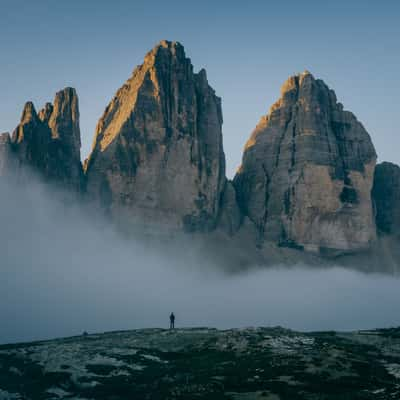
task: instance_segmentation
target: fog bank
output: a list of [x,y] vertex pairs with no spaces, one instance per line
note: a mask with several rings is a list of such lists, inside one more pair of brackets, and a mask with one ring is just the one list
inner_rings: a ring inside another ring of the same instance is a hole
[[265,268],[259,266],[240,274],[230,275],[224,273],[194,244],[189,242],[157,246],[149,242],[124,239],[102,221],[93,221],[87,210],[61,206],[55,199],[58,195],[35,183],[19,186],[2,182],[0,188],[0,343],[34,340],[92,332],[153,327],[167,327],[169,313],[174,310],[177,326],[207,326],[220,328],[279,325],[298,330],[349,330],[400,325],[400,280],[394,277],[374,274],[364,274],[339,268],[311,269],[306,266]]

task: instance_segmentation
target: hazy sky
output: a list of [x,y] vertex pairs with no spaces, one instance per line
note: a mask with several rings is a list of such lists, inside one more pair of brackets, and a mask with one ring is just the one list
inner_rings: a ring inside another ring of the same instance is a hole
[[380,159],[400,163],[400,138],[398,125],[400,82],[400,0],[275,1],[203,1],[73,0],[64,1],[44,0],[0,0],[0,92],[2,97],[0,111],[0,131],[12,131],[18,122],[25,101],[33,100],[37,108],[52,100],[56,91],[66,86],[76,87],[80,99],[83,157],[87,155],[91,144],[96,123],[108,102],[136,65],[141,63],[145,53],[162,39],[181,41],[196,70],[205,67],[211,84],[222,99],[224,118],[224,141],[229,177],[240,163],[243,145],[259,119],[278,97],[281,84],[292,74],[308,69],[335,90],[339,100],[363,122],[373,139]]

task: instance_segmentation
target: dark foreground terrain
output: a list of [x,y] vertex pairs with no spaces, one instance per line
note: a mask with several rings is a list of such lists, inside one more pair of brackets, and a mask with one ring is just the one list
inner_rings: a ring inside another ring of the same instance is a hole
[[33,343],[0,346],[0,399],[216,399],[263,399],[268,400],[291,399],[400,399],[400,329],[382,330],[370,332],[338,333],[328,332],[303,334],[279,328],[238,329],[225,331],[203,328],[170,330],[152,329],[99,334]]

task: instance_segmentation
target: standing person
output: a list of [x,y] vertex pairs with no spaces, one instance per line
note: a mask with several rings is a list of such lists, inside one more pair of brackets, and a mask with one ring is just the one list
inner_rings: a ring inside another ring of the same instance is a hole
[[170,317],[170,329],[174,329],[176,327],[174,326],[175,320],[175,316],[173,312],[171,312],[169,319]]

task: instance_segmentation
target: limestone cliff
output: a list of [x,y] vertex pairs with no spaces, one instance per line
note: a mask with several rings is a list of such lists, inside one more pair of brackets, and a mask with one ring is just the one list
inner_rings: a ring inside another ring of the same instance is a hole
[[60,182],[65,186],[69,186],[73,189],[79,191],[82,181],[82,169],[80,152],[81,144],[79,121],[79,109],[78,98],[75,90],[71,88],[66,88],[56,94],[51,114],[43,115],[43,124],[48,117],[48,123],[51,133],[51,139],[49,143],[49,176]]
[[[82,168],[80,160],[80,145],[79,112],[78,100],[75,90],[71,88],[66,88],[56,94],[54,104],[48,103],[38,114],[32,102],[26,102],[22,115],[20,123],[14,131],[11,140],[4,138],[4,144],[8,150],[8,158],[2,157],[2,163],[8,164],[7,173],[12,173],[18,178],[26,177],[33,173],[66,189],[71,189],[76,192],[80,191],[82,179]],[[11,159],[13,165],[10,167]],[[4,173],[7,169],[3,167]]]
[[221,128],[222,122],[221,102],[207,82],[206,72],[202,70],[196,74],[180,43],[163,41],[145,56],[144,63],[136,68],[130,78],[116,93],[97,125],[92,152],[85,165],[88,197],[116,220],[135,225],[142,223],[148,225],[154,223],[188,231],[207,231],[215,227],[219,209],[221,193],[225,185],[225,161],[223,149]]
[[47,149],[51,135],[49,127],[42,123],[37,114],[34,106],[32,102],[27,102],[24,107],[19,125],[17,126],[12,135],[11,145],[17,160],[16,167],[14,171],[17,176],[29,174],[33,171],[42,173],[47,175],[47,168],[49,155]]
[[0,177],[5,176],[9,176],[12,170],[13,166],[13,157],[11,147],[11,140],[10,136],[8,132],[0,134]]
[[235,189],[231,181],[227,180],[224,189],[222,193],[220,207],[220,211],[218,219],[218,229],[226,233],[231,236],[237,232],[241,226],[242,222],[242,217],[240,209],[237,202],[236,194]]
[[[92,150],[83,170],[80,160],[80,138],[78,98],[74,89],[67,88],[57,93],[53,103],[48,103],[37,113],[32,102],[26,102],[19,125],[12,134],[0,134],[0,176],[15,176],[19,179],[29,177],[32,171],[48,181],[76,193],[84,192],[87,200],[126,228],[142,231],[145,226],[160,231],[215,232],[202,237],[216,247],[231,246],[243,253],[256,255],[257,260],[278,259],[283,253],[298,256],[298,252],[282,247],[291,247],[324,254],[343,254],[368,249],[376,237],[376,225],[381,233],[399,233],[400,168],[388,163],[380,164],[375,171],[376,154],[368,133],[352,113],[344,111],[335,94],[325,83],[306,72],[289,78],[282,88],[281,97],[261,119],[246,145],[241,165],[232,183],[225,178],[225,158],[223,150],[221,101],[209,84],[204,70],[194,74],[191,62],[178,42],[162,41],[146,55],[144,61],[114,96],[97,125]],[[318,258],[315,254],[303,254],[307,256]]]
[[372,197],[375,205],[376,221],[377,230],[382,233],[400,235],[400,167],[394,163],[384,162],[377,165],[374,174],[374,182],[372,192]]
[[368,134],[360,122],[337,101],[335,94],[322,80],[317,80],[307,71],[299,75],[289,78],[282,88],[281,98],[272,106],[268,115],[261,118],[245,147],[242,163],[234,180],[242,212],[257,225],[260,246],[264,240],[276,242],[284,246],[292,246],[314,251],[339,253],[360,250],[368,247],[375,237],[375,226],[370,195],[376,158],[374,147]]

